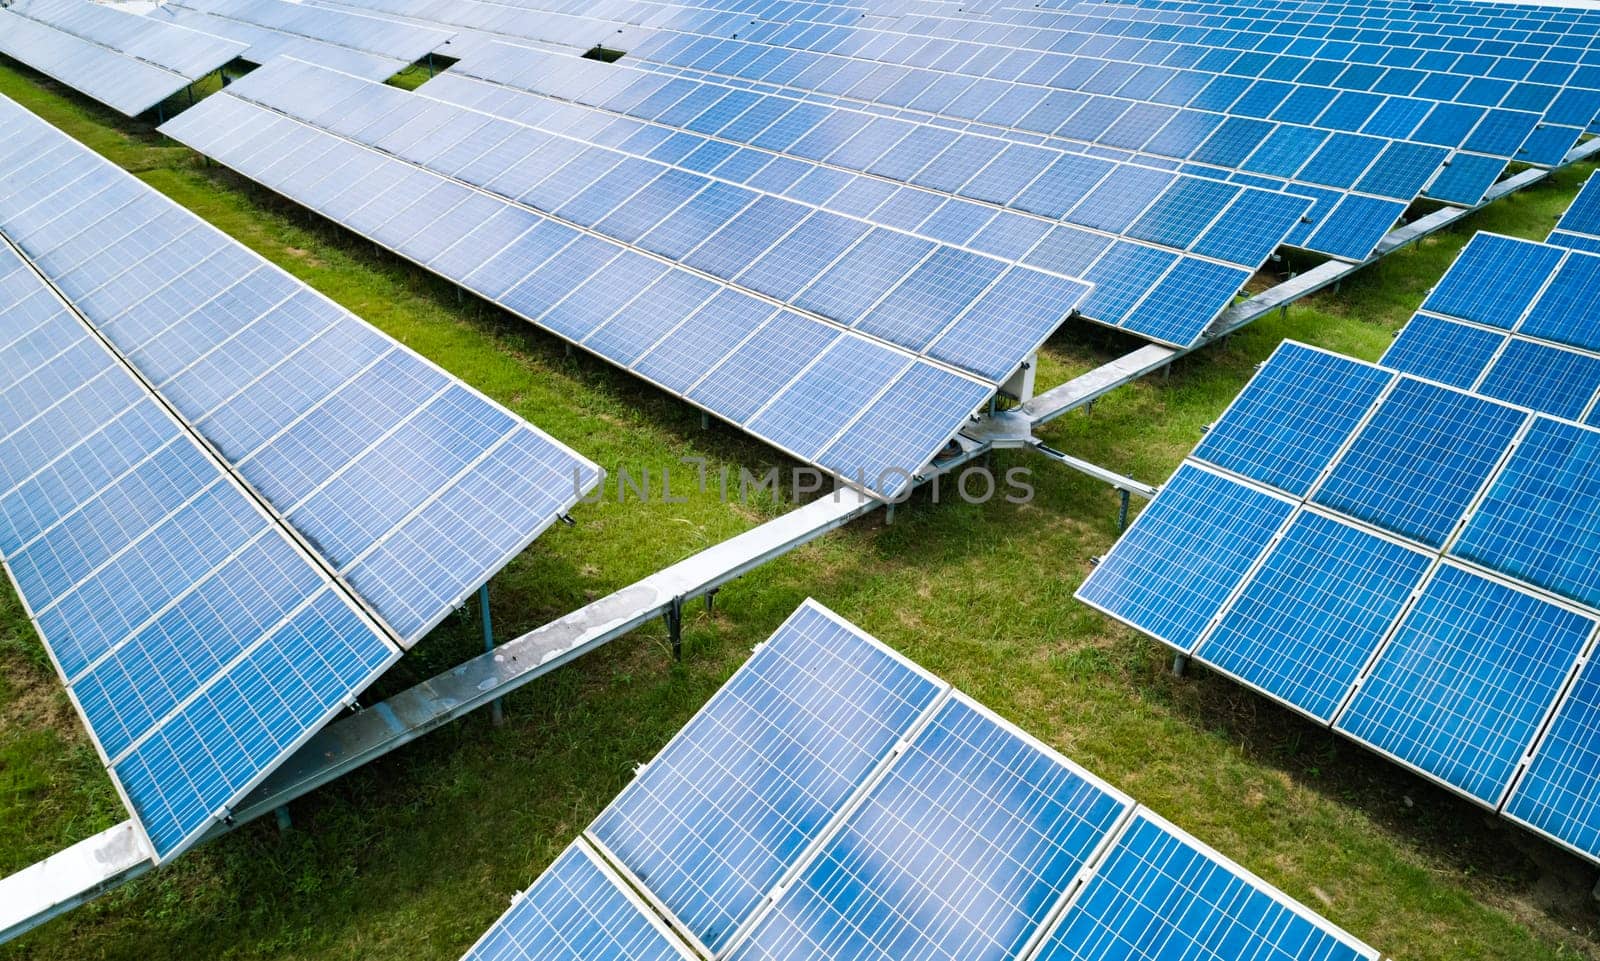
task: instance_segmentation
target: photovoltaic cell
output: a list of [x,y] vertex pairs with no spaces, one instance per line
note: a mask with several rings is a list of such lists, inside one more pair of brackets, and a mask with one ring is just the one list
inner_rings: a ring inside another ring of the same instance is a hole
[[1593,620],[1475,573],[1447,564],[1439,566],[1336,724],[1339,729],[1493,807],[1498,803],[1594,629]]
[[1477,387],[1477,392],[1496,399],[1574,420],[1582,417],[1600,385],[1600,358],[1544,344],[1513,338]]
[[1101,560],[1078,593],[1078,598],[1181,650],[1189,649],[1294,508],[1291,504],[1266,493],[1186,464],[1180,467],[1158,497],[1141,514],[1111,554]]
[[[1526,335],[1590,350],[1600,350],[1600,326],[1594,322],[1593,308],[1596,292],[1600,290],[1600,256],[1573,250],[1566,253],[1564,260],[1530,310],[1518,331]],[[1560,258],[1561,250],[1542,246],[1547,258]]]
[[1299,513],[1215,627],[1196,649],[1197,657],[1325,723],[1330,721],[1431,562],[1428,556],[1314,512]]
[[808,606],[798,610],[593,824],[588,833],[655,895],[703,945],[719,951],[756,906],[932,702],[942,686],[884,651],[862,644],[855,632],[818,608]]

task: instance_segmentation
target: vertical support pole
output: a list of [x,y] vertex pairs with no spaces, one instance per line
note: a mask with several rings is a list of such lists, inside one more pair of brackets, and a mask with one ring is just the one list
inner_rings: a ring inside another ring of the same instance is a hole
[[700,413],[700,424],[702,431],[710,428],[709,420],[709,416],[708,412],[702,410]]
[[1117,526],[1119,534],[1125,531],[1128,517],[1130,500],[1130,491],[1124,488],[1118,488],[1119,500],[1119,505]]
[[431,51],[427,55],[427,66],[430,79],[434,77],[435,73],[433,55]]
[[674,660],[682,662],[682,597],[678,596],[673,598],[664,614],[671,644]]
[[706,593],[705,598],[705,608],[708,615],[714,613],[714,598],[718,591],[716,587]]
[[281,834],[288,831],[292,828],[292,822],[288,806],[284,805],[276,808],[274,812],[277,826]]
[[[493,651],[495,644],[491,617],[489,588],[487,583],[481,586],[478,593],[485,651],[489,652]],[[502,699],[498,698],[491,702],[491,717],[494,727],[501,727],[504,722],[503,704]]]
[[1171,670],[1175,677],[1185,677],[1190,659],[1188,655],[1183,653],[1177,653],[1174,657]]

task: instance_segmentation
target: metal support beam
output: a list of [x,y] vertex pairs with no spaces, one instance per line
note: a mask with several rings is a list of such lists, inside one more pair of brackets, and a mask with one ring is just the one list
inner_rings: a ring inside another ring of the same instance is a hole
[[663,615],[668,630],[673,658],[677,662],[682,662],[682,638],[683,598],[675,597],[671,601]]
[[281,805],[275,809],[275,813],[276,823],[280,833],[289,831],[292,827],[292,820],[289,809],[287,805]]
[[1126,530],[1130,501],[1130,491],[1125,488],[1119,488],[1119,509],[1118,514],[1117,527],[1119,534]]
[[1180,678],[1185,676],[1189,665],[1190,659],[1187,654],[1177,653],[1174,656],[1171,668],[1173,675]]
[[[489,585],[486,583],[479,588],[478,597],[485,652],[489,654],[493,653],[495,645],[490,604]],[[496,698],[490,704],[492,725],[496,727],[504,726],[503,698]]]

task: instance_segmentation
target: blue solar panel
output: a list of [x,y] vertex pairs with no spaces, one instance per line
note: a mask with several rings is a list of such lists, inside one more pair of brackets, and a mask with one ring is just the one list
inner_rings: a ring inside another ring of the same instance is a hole
[[1274,546],[1210,635],[1195,649],[1196,656],[1319,720],[1329,723],[1432,561],[1431,557],[1317,513],[1301,512]]
[[1593,620],[1472,572],[1447,564],[1439,567],[1338,720],[1337,728],[1492,807],[1497,806],[1594,628]]
[[1291,503],[1185,463],[1163,487],[1160,496],[1147,507],[1109,555],[1100,561],[1078,592],[1076,597],[1183,651],[1191,647],[1240,580],[1293,510]]
[[1136,958],[1152,961],[1210,961],[1217,958],[1256,961],[1354,961],[1377,958],[1376,952],[1346,936],[1158,818],[1141,810],[1105,857],[1042,946],[1038,961],[1120,961]]
[[1370,256],[1379,240],[1393,228],[1406,209],[1407,203],[1355,194],[1344,195],[1333,210],[1324,216],[1305,244],[1316,250],[1354,261],[1361,261]]
[[0,474],[0,554],[157,862],[176,856],[400,654],[313,562],[53,293],[7,244],[0,243],[0,305],[7,322],[0,343]]
[[1590,858],[1600,855],[1600,732],[1600,661],[1589,659],[1559,707],[1504,808],[1505,815],[1521,821]]
[[1497,181],[1507,165],[1507,160],[1482,155],[1457,153],[1448,161],[1448,165],[1439,170],[1427,189],[1428,196],[1439,200],[1469,205],[1475,205],[1482,201],[1487,190]]
[[528,890],[518,895],[511,907],[463,957],[464,961],[689,961],[693,958],[608,868],[579,843],[572,844],[554,861]]
[[1424,310],[1504,329],[1512,329],[1538,295],[1562,257],[1560,250],[1516,239],[1478,232],[1469,242],[1422,305]]
[[1556,229],[1573,233],[1595,236],[1600,236],[1600,177],[1591,176],[1568,207],[1558,223]]
[[[1571,251],[1535,303],[1518,331],[1526,335],[1592,350],[1600,349],[1600,326],[1594,323],[1593,306],[1600,288],[1600,256]],[[1561,250],[1546,247],[1548,259],[1561,256]]]
[[1305,494],[1393,378],[1368,365],[1292,343],[1281,346],[1199,444],[1193,456],[1299,497]]
[[1454,321],[1419,313],[1411,318],[1379,361],[1388,368],[1464,389],[1472,389],[1508,338],[1504,335]]
[[1594,607],[1600,605],[1600,432],[1540,417],[1536,418],[1452,549],[1455,554],[1479,562]]
[[[592,465],[90,152],[73,144],[70,149],[104,186],[66,202],[0,213],[0,227],[51,276],[85,316],[126,358],[363,597],[403,643],[414,643],[599,480]],[[66,140],[64,135],[13,106],[2,117],[10,154],[23,155]],[[564,237],[532,243],[534,263],[569,239]],[[79,242],[82,236],[118,237],[114,244]],[[474,267],[494,251],[473,251]],[[18,156],[18,170],[40,163]]]
[[1017,956],[1130,805],[1089,776],[1003,726],[959,694],[945,703],[821,850],[731,954],[733,959],[838,959],[892,956],[969,961],[999,961]]
[[1570,419],[1579,419],[1588,408],[1600,383],[1600,358],[1556,347],[1513,338],[1485,376],[1476,391],[1490,397]]
[[1510,444],[1526,417],[1518,410],[1467,394],[1403,378],[1356,436],[1314,496],[1314,501],[1433,546],[1441,545],[1456,526]]
[[797,611],[594,823],[588,833],[652,892],[701,944],[718,951],[932,702],[942,685],[859,636],[856,631],[812,604]]

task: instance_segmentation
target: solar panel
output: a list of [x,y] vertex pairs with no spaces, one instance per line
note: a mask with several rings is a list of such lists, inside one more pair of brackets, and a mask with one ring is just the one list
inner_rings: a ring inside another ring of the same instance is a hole
[[369,605],[405,644],[415,643],[598,482],[599,469],[38,119],[7,100],[0,111],[0,161],[13,175],[0,190],[0,230],[23,251],[106,340]]
[[8,243],[0,242],[0,439],[0,557],[154,860],[164,862],[190,846],[276,765],[401,655],[344,593],[52,291]]
[[145,12],[148,17],[226,38],[248,46],[240,57],[256,64],[263,64],[283,55],[321,64],[354,75],[375,80],[385,80],[405,69],[410,64],[389,56],[373,53],[206,12],[171,2],[165,2]]
[[1078,595],[1079,599],[1179,649],[1188,650],[1292,512],[1293,503],[1191,465],[1183,465],[1163,487],[1161,495],[1139,515],[1114,552],[1101,561]]
[[207,73],[218,69],[243,52],[243,45],[170,24],[160,24],[126,12],[80,0],[25,0],[0,9],[0,52],[128,116],[136,116],[180,92]]
[[[1147,951],[1180,938],[1190,953],[1207,947],[1271,961],[1375,961],[1377,954],[904,659],[814,602],[808,600],[749,660],[474,948],[469,958],[659,957],[664,927],[706,957],[830,959],[884,957],[969,959],[1031,957],[1096,958],[1125,935]],[[666,923],[643,920],[623,877]]]
[[998,961],[1020,955],[1082,869],[1128,810],[1129,802],[1081,770],[997,721],[979,706],[958,695],[946,701],[803,870],[728,956],[737,959],[861,958],[888,953],[901,957],[974,961]]
[[1305,495],[1393,379],[1380,371],[1331,353],[1303,348],[1292,343],[1284,345],[1208,431],[1193,455],[1237,474],[1299,496]]
[[[795,304],[774,318],[773,291],[794,285],[779,272],[756,272],[767,292],[739,286],[765,249],[813,224],[820,235],[839,229],[841,216],[702,176],[699,189],[635,242],[594,232],[627,197],[606,180],[631,164],[647,164],[650,184],[671,178],[681,196],[687,171],[633,158],[478,114],[480,139],[418,144],[406,163],[255,105],[240,95],[304,104],[307,114],[336,116],[345,128],[364,126],[366,115],[411,116],[440,104],[291,61],[281,61],[228,88],[163,129],[251,176],[272,168],[282,149],[270,140],[241,141],[230,133],[247,122],[260,138],[288,138],[303,152],[327,151],[344,159],[300,181],[292,171],[267,177],[264,182],[621,366],[649,376],[652,356],[700,321],[701,306],[721,291],[713,320],[751,334],[714,343],[697,380],[679,393],[791,453],[852,478],[864,465],[852,432],[882,437],[897,429],[920,446],[895,445],[907,461],[885,466],[863,486],[896,497],[969,417],[1074,308],[1088,288],[1084,284],[878,228],[862,233],[848,252],[793,297]],[[419,178],[403,195],[430,198],[423,211],[448,210],[435,225],[401,212],[364,220],[362,212],[387,194],[376,186]],[[941,388],[905,422],[904,384]],[[531,181],[515,198],[490,193],[508,168]],[[958,289],[943,267],[958,262],[971,265],[972,283]],[[473,160],[502,151],[514,140],[513,159]],[[312,89],[299,81],[324,76],[329,85]],[[313,179],[338,176],[337,193]],[[848,371],[848,389],[827,380]],[[367,104],[366,114],[346,107],[345,102]],[[892,389],[897,403],[878,403]]]
[[[1600,607],[1589,544],[1600,538],[1600,432],[1403,374],[1397,379],[1378,368],[1287,343],[1278,351],[1080,589],[1079,598],[1490,808],[1521,821],[1598,860],[1600,801],[1581,771],[1593,743],[1580,725],[1595,701],[1592,680],[1573,681],[1590,659]],[[1292,486],[1302,501],[1268,517],[1269,534],[1241,538],[1205,530],[1256,522],[1276,485]],[[1481,381],[1526,338],[1419,313],[1416,322],[1451,324],[1507,342],[1472,380]],[[1326,428],[1305,410],[1346,396],[1360,398]],[[1206,473],[1201,458],[1251,478],[1249,485]],[[1536,774],[1529,773],[1547,745],[1550,755]],[[1222,555],[1225,547],[1249,556],[1240,562]]]
[[1370,950],[1353,942],[1325,922],[1151,812],[1140,810],[1045,940],[1038,961],[1117,961],[1131,957],[1197,961],[1210,958],[1247,958],[1251,961],[1351,961],[1372,956]]
[[1197,646],[1196,656],[1282,702],[1325,723],[1331,720],[1431,563],[1428,555],[1314,512],[1300,512],[1295,517],[1222,616],[1216,628]]
[[713,951],[722,951],[765,896],[791,870],[832,819],[932,705],[944,685],[882,648],[864,645],[854,629],[813,604],[800,608],[595,821],[587,833],[610,857],[642,882],[698,943]]
[[1491,807],[1496,808],[1595,629],[1595,620],[1449,563],[1439,566],[1380,654],[1336,724],[1340,730]]
[[1526,420],[1524,413],[1476,396],[1403,378],[1379,405],[1313,495],[1314,501],[1435,547],[1446,541]]

